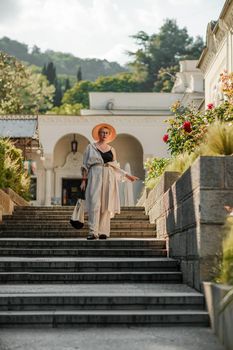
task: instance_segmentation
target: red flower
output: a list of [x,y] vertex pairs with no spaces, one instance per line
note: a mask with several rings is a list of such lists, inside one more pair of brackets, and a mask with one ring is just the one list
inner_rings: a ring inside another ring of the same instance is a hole
[[185,121],[183,124],[183,128],[186,132],[190,133],[192,131],[191,127],[191,123],[189,121]]
[[214,108],[214,104],[213,103],[209,103],[207,106],[208,109],[210,110]]
[[169,136],[170,135],[166,134],[163,136],[163,140],[166,144],[168,142]]

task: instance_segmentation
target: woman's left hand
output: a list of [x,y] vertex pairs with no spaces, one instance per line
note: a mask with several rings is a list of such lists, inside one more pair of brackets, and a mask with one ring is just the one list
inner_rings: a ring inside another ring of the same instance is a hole
[[125,175],[127,179],[128,179],[132,182],[139,180],[139,178],[133,175],[127,174]]

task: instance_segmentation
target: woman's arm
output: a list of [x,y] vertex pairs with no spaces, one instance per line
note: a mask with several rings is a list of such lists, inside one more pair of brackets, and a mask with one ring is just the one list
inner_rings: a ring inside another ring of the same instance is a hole
[[[132,182],[137,181],[135,180],[139,180],[139,178],[133,175],[126,173],[125,172],[125,177]],[[116,161],[116,152],[114,148],[112,146],[111,150],[113,154],[113,161]]]

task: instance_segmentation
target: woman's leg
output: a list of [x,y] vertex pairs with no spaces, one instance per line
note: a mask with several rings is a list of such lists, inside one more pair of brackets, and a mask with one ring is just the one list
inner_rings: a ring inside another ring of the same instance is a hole
[[88,219],[89,235],[93,235],[96,237],[98,237],[99,228],[100,212],[100,205],[95,206],[97,207],[91,208],[89,209],[88,214]]
[[107,236],[108,238],[110,235],[110,212],[107,210],[102,213],[100,213],[99,220],[99,228],[98,232],[99,236],[102,235],[102,234]]

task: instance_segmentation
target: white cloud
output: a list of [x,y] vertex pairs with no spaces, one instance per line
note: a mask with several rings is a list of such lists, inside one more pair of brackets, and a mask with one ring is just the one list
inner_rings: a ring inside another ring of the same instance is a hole
[[[70,52],[80,57],[91,57],[113,59],[125,63],[129,58],[124,54],[124,50],[131,50],[134,46],[133,41],[129,36],[143,30],[150,34],[156,32],[163,22],[163,18],[177,18],[179,26],[187,26],[191,35],[200,34],[204,37],[207,23],[218,16],[225,0],[185,0],[65,0],[0,0],[0,8],[6,9],[0,14],[0,37],[5,36],[27,43],[30,47],[35,44],[43,50],[50,49],[66,52]],[[9,7],[7,3],[11,4],[11,18],[15,21],[9,20]]]

